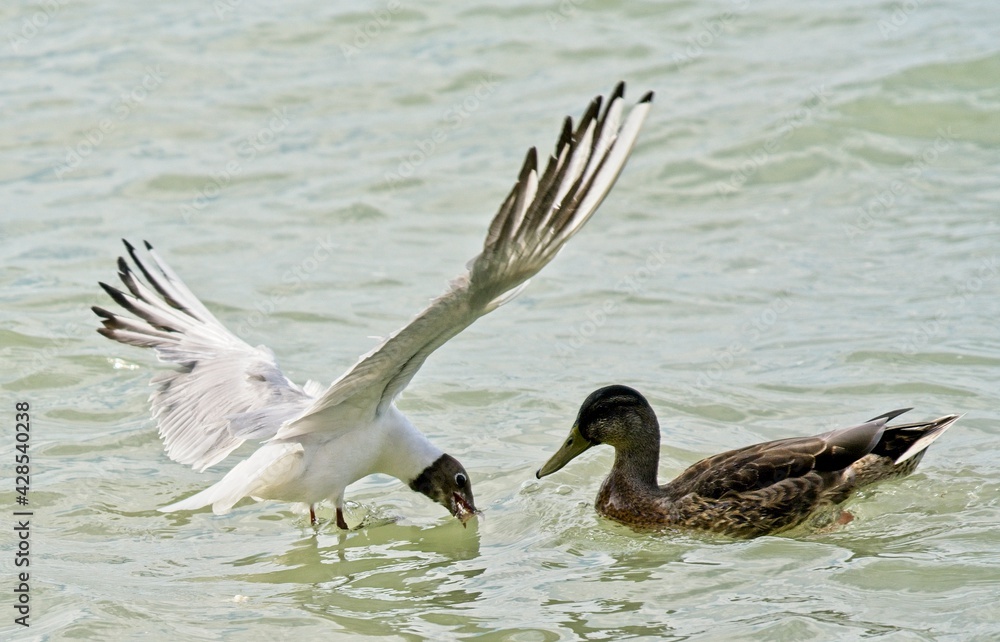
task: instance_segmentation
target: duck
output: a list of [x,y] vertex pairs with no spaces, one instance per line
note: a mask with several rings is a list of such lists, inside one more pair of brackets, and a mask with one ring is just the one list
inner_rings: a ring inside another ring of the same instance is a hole
[[430,441],[396,406],[396,400],[431,354],[479,318],[514,298],[587,222],[610,191],[624,167],[652,105],[653,93],[648,91],[625,115],[623,81],[606,97],[594,97],[576,126],[566,117],[554,151],[541,172],[536,147],[528,150],[515,184],[490,223],[483,248],[445,292],[326,387],[311,380],[299,386],[285,375],[269,347],[250,345],[232,332],[204,305],[147,240],[144,254],[123,239],[129,259],[118,257],[118,276],[124,287],[98,284],[128,314],[93,305],[92,310],[101,320],[100,334],[119,343],[150,349],[172,368],[153,377],[150,407],[168,458],[202,472],[222,461],[247,440],[259,441],[259,447],[207,489],[158,509],[163,512],[194,511],[210,505],[215,514],[225,514],[244,498],[292,502],[317,526],[316,506],[323,501],[333,502],[337,527],[349,529],[344,516],[345,488],[374,473],[391,475],[445,508],[464,525],[477,513],[469,472],[457,459]]
[[535,473],[538,479],[557,472],[577,456],[599,444],[611,445],[616,453],[611,471],[598,490],[595,507],[599,515],[641,531],[671,529],[707,532],[738,538],[751,538],[779,533],[803,524],[816,528],[848,523],[854,517],[838,507],[858,489],[879,481],[912,473],[930,445],[961,417],[953,413],[928,422],[887,425],[910,408],[891,411],[861,424],[813,435],[769,441],[725,452],[698,461],[667,484],[658,485],[660,430],[656,414],[642,394],[626,385],[610,385],[594,391],[584,400],[568,437],[557,452]]

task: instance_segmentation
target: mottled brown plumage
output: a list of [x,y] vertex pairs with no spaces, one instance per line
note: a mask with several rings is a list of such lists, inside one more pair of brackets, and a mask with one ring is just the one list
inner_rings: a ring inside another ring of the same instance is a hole
[[707,531],[738,537],[753,537],[781,532],[808,521],[817,523],[840,515],[837,506],[860,487],[886,478],[907,475],[917,466],[927,447],[960,417],[952,414],[929,422],[887,426],[887,422],[909,409],[892,411],[859,425],[810,436],[766,442],[718,454],[695,463],[667,485],[657,485],[660,433],[655,413],[640,393],[625,386],[616,385],[597,390],[584,401],[569,437],[560,450],[537,473],[538,478],[555,472],[589,447],[605,442],[616,449],[613,469],[600,488],[595,505],[600,515],[640,529],[680,528]]

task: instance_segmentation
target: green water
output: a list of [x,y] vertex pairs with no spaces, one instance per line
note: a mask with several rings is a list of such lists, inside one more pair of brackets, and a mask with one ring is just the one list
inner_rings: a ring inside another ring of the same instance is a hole
[[[821,7],[788,1],[639,3],[580,1],[517,4],[273,3],[221,0],[213,3],[20,3],[3,7],[3,126],[0,130],[0,315],[3,476],[0,638],[23,640],[120,639],[164,640],[463,639],[476,640],[992,640],[1000,636],[1000,471],[996,451],[1000,429],[1000,8],[992,2],[844,2]],[[632,99],[656,89],[657,101],[629,166],[601,210],[519,299],[474,325],[431,358],[399,403],[410,419],[469,468],[485,518],[467,529],[395,480],[372,477],[349,488],[349,521],[383,523],[344,535],[329,527],[315,533],[283,504],[249,504],[226,516],[157,513],[155,508],[213,483],[227,465],[199,474],[165,457],[146,407],[147,381],[158,367],[151,354],[101,339],[88,306],[107,303],[96,281],[113,281],[121,237],[152,242],[216,314],[251,343],[271,346],[291,378],[330,381],[445,287],[477,249],[529,146],[550,149],[561,122],[623,78]],[[913,419],[967,413],[931,450],[916,474],[852,499],[853,522],[831,533],[740,542],[680,535],[642,536],[597,518],[591,505],[612,453],[600,448],[539,483],[532,473],[559,445],[586,394],[613,381],[633,385],[648,395],[664,426],[661,473],[666,479],[705,455],[761,440],[814,433],[911,405]],[[15,411],[17,401],[31,404],[30,629],[16,626]]]

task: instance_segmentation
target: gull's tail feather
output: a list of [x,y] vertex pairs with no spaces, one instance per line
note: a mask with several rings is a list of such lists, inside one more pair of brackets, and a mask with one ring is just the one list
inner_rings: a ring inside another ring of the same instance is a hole
[[238,464],[221,480],[212,486],[192,496],[158,509],[161,512],[171,512],[195,510],[211,505],[215,514],[226,514],[243,498],[265,495],[283,480],[296,478],[294,469],[300,466],[304,451],[303,446],[297,442],[264,446],[247,459]]

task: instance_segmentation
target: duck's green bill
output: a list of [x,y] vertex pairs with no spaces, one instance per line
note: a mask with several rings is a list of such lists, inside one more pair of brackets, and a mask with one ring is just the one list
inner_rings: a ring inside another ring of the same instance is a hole
[[558,471],[573,459],[594,445],[594,444],[583,437],[579,430],[578,425],[574,424],[567,439],[559,451],[554,454],[536,473],[536,477],[540,478]]

